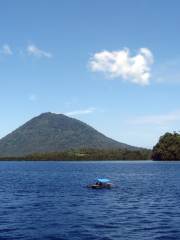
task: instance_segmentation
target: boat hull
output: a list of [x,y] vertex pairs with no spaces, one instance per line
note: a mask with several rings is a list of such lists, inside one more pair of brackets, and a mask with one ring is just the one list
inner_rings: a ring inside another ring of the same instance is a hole
[[99,185],[93,184],[95,185],[89,185],[88,187],[92,188],[93,189],[109,189],[113,186],[110,184],[103,185]]

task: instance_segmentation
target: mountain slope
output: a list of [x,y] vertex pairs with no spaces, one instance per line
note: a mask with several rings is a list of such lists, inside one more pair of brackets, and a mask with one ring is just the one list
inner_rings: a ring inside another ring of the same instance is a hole
[[88,148],[105,149],[116,148],[120,148],[135,149],[135,148],[126,144],[120,143],[107,137],[100,133],[96,130],[88,125],[80,121],[66,116],[62,114],[44,113],[32,119],[17,129],[0,140],[0,157],[9,156],[21,156],[37,152],[56,152],[71,149]]

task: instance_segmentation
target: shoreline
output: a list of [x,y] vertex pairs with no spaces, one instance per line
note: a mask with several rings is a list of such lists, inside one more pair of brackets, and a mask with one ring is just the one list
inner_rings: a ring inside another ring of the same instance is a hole
[[20,158],[14,159],[10,159],[10,158],[8,159],[0,159],[0,162],[168,162],[166,163],[173,162],[180,162],[180,160],[163,160],[143,159],[135,159],[137,160],[130,159],[126,160],[120,159],[102,159],[104,160],[98,159],[85,159],[81,160],[73,159],[75,160],[69,159],[70,160],[48,159],[23,159],[25,158],[19,159]]
[[34,161],[34,162],[36,161],[40,161],[44,162],[49,161],[55,162],[53,161],[60,162],[84,162],[82,161],[89,162],[102,162],[100,161],[110,162],[117,161],[115,162],[122,161],[120,162],[133,161],[131,162],[136,161],[153,161],[155,160],[147,159],[149,160],[143,159],[134,159],[136,160],[130,159],[125,160],[123,159],[78,159],[80,160],[76,159],[67,159],[69,160],[65,159],[66,160],[60,159],[27,159],[21,158],[23,159],[17,158],[18,159],[12,158],[14,159],[8,158],[10,159],[0,159],[0,162],[9,161],[20,161],[18,162],[22,161],[25,162],[25,161],[29,162]]

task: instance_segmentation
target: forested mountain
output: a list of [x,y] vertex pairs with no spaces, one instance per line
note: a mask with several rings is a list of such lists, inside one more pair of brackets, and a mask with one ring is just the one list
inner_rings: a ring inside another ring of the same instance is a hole
[[34,153],[59,152],[72,149],[84,149],[82,148],[91,149],[121,149],[136,150],[137,148],[128,145],[123,143],[118,142],[105,136],[90,126],[76,119],[68,117],[62,114],[56,114],[48,112],[49,113],[44,113],[32,119],[5,137],[0,140],[0,157],[7,156],[22,156]]

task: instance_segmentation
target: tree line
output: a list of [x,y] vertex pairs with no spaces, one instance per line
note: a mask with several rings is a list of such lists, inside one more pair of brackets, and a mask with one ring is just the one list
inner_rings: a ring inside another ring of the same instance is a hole
[[76,160],[146,160],[150,159],[151,151],[146,149],[135,150],[119,149],[80,149],[78,150],[72,149],[70,150],[58,152],[37,153],[35,153],[20,157],[11,157],[3,158],[3,160],[62,160],[60,161],[69,160],[73,161]]

